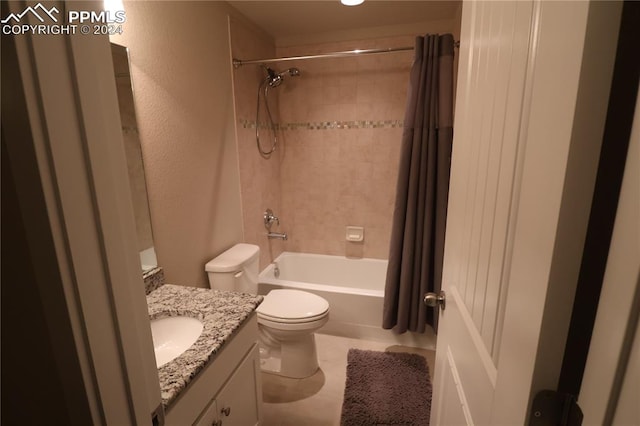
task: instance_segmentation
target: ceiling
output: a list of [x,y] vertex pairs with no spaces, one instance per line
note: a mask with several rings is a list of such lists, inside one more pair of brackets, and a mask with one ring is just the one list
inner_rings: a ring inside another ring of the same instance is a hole
[[276,41],[300,36],[305,37],[325,33],[341,32],[364,28],[397,26],[432,21],[453,20],[461,0],[437,1],[391,1],[369,0],[358,6],[350,7],[341,5],[339,0],[311,1],[241,1],[227,1],[231,5],[273,37]]

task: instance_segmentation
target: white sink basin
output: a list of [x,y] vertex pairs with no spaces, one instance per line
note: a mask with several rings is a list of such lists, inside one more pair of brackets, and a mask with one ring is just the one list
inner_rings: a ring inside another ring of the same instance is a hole
[[156,363],[158,368],[174,359],[191,347],[202,333],[203,325],[198,319],[185,316],[174,316],[151,321],[151,329],[156,359]]

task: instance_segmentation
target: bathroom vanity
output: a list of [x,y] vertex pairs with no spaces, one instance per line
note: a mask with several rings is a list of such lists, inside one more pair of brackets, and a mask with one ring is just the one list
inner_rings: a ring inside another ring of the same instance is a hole
[[258,330],[255,309],[262,300],[261,296],[242,293],[178,286],[166,284],[146,296],[151,320],[173,316],[190,316],[203,322],[203,332],[191,347],[179,356],[158,369],[166,425],[252,425],[259,424],[262,403],[258,341]]

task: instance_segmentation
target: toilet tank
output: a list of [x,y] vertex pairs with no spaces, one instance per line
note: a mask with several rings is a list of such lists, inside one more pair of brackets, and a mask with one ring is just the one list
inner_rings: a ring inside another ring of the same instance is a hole
[[208,276],[210,288],[214,289],[230,291],[243,292],[257,294],[258,290],[259,247],[256,245],[241,243],[235,245],[207,263],[205,267]]

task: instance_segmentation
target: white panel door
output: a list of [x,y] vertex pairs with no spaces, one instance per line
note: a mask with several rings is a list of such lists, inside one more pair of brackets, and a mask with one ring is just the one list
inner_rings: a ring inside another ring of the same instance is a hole
[[[550,313],[549,290],[556,285],[554,274],[563,276],[566,281],[577,275],[601,138],[596,133],[603,128],[606,96],[587,112],[579,110],[578,95],[586,96],[598,86],[608,87],[612,58],[603,59],[602,72],[583,72],[585,37],[590,27],[590,2],[475,2],[463,4],[460,56],[444,268],[442,288],[446,294],[446,308],[440,312],[431,425],[514,425],[527,423],[528,406],[536,388],[548,384],[561,358],[538,354],[545,344],[565,339],[571,304],[560,313]],[[567,186],[576,181],[588,188],[567,192]],[[596,76],[586,90],[580,81],[585,75]],[[582,128],[592,128],[591,135],[578,141]],[[582,155],[587,165],[571,166]],[[558,317],[555,324],[544,327],[550,317]],[[571,297],[572,291],[551,291]],[[569,214],[572,205],[584,207]]]
[[440,314],[432,421],[434,425],[488,424],[497,375],[496,363],[498,352],[496,344],[504,311],[504,267],[510,224],[511,204],[518,154],[518,136],[527,65],[530,29],[533,7],[530,2],[465,3],[463,13],[457,103],[446,241],[443,286],[447,299],[446,309]]

